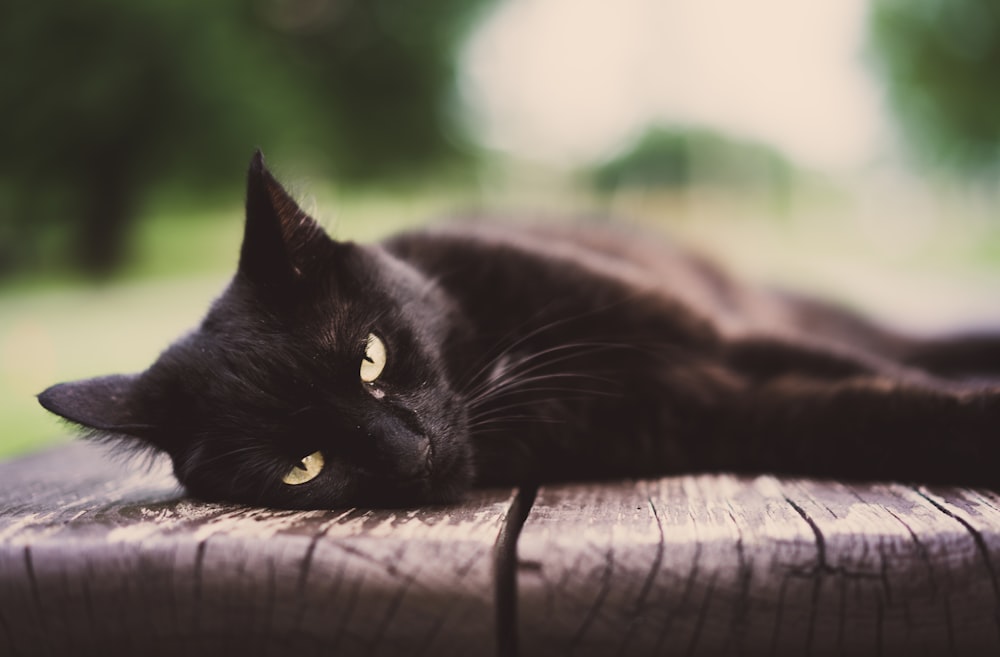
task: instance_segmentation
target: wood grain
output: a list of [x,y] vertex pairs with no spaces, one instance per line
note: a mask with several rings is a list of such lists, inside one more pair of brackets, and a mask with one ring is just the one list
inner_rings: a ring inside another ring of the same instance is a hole
[[491,651],[495,642],[492,556],[514,494],[510,491],[480,491],[463,506],[413,510],[281,511],[202,503],[182,497],[162,461],[140,470],[113,461],[92,445],[78,444],[0,466],[0,655],[212,654],[269,655],[461,655]]
[[832,482],[781,481],[768,477],[741,479],[722,475],[677,478],[599,486],[567,486],[541,489],[519,539],[519,598],[522,655],[975,655],[1000,653],[997,618],[998,592],[993,563],[1000,565],[1000,504],[994,494],[962,490],[924,490],[895,485],[845,485]]
[[645,481],[549,486],[535,491],[479,491],[462,506],[408,510],[278,511],[197,502],[182,496],[163,461],[141,468],[116,462],[93,445],[78,444],[0,465],[0,655],[468,655],[1000,655],[1000,497],[988,491],[706,475]]

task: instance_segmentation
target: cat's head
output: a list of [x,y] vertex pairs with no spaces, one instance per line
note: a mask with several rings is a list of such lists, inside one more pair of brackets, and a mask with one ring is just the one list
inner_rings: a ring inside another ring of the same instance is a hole
[[455,322],[452,305],[433,283],[379,247],[334,241],[298,206],[264,166],[259,152],[252,160],[248,176],[245,230],[237,274],[198,328],[169,347],[145,372],[57,384],[38,396],[42,406],[96,435],[168,453],[178,479],[195,497],[298,508],[329,508],[356,505],[406,505],[454,499],[469,485],[472,476],[466,413],[452,385],[442,349]]

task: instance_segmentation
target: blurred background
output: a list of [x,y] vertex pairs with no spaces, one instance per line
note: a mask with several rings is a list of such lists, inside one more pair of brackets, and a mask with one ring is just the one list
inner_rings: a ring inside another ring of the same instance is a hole
[[65,439],[69,432],[38,407],[33,395],[55,381],[144,368],[169,341],[196,323],[235,268],[241,231],[244,173],[253,148],[262,147],[273,170],[337,238],[366,240],[461,209],[478,208],[537,216],[605,216],[656,227],[756,279],[812,290],[905,326],[929,331],[964,324],[1000,326],[1000,0],[618,0],[143,0],[0,2],[0,459]]

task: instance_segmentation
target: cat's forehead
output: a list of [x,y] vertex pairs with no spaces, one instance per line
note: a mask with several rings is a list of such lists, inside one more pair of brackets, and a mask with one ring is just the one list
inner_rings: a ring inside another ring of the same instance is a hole
[[359,247],[352,252],[351,258],[314,272],[310,277],[279,295],[237,275],[210,309],[200,328],[210,347],[240,351],[258,344],[280,349],[287,339],[293,339],[299,347],[314,341],[327,348],[356,348],[378,324],[390,324],[382,330],[392,330],[400,320],[400,306],[413,296],[418,277],[403,268],[396,267],[392,259]]

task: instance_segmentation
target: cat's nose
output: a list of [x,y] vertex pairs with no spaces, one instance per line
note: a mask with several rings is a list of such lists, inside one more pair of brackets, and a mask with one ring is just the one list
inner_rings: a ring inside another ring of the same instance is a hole
[[378,450],[380,466],[386,471],[405,479],[418,478],[429,474],[431,447],[428,437],[416,431],[397,418],[387,417],[373,423],[369,427],[369,432],[375,440]]

